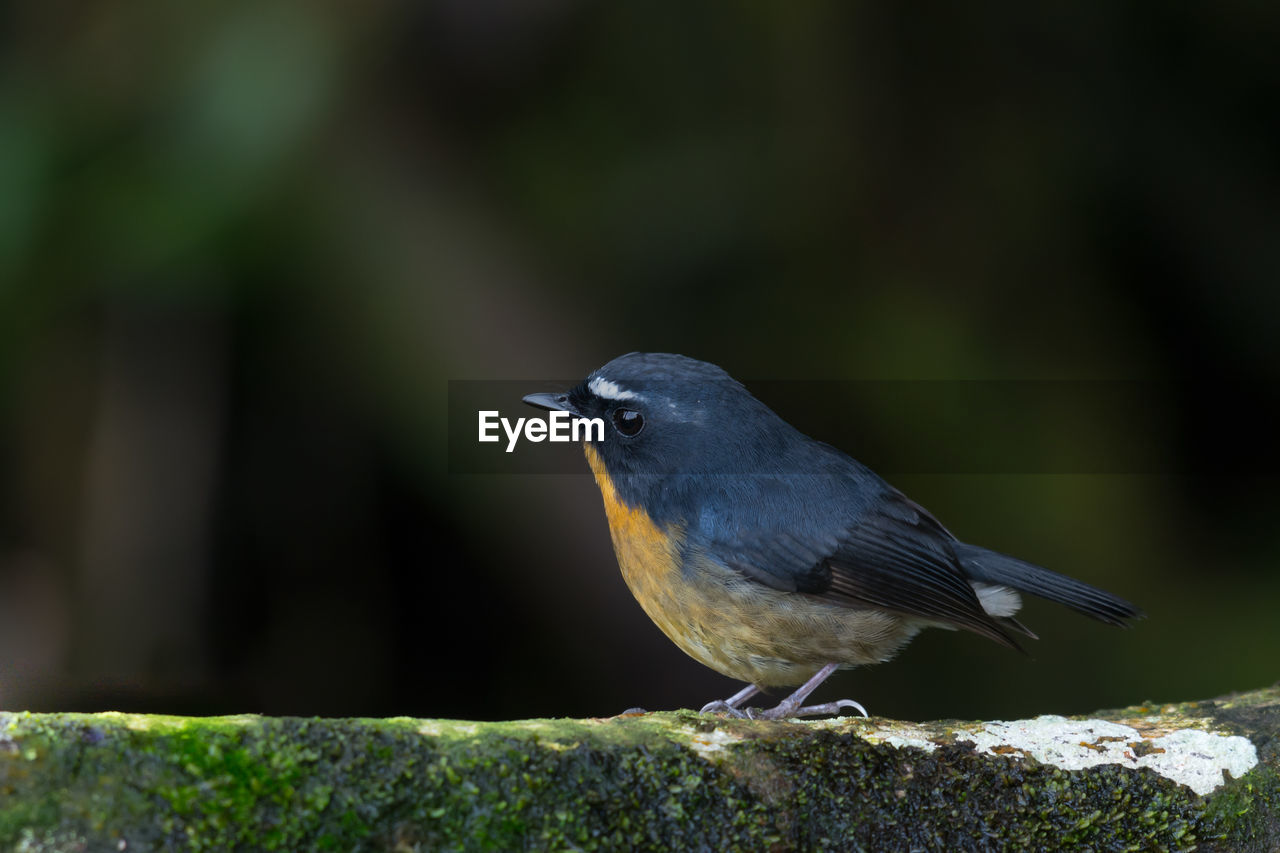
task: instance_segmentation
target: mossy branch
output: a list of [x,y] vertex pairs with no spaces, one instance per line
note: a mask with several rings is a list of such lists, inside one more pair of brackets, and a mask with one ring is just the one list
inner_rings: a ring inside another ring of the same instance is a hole
[[1274,850],[1280,841],[1280,691],[1280,687],[1203,702],[1130,708],[1083,718],[1044,717],[1015,724],[941,722],[915,725],[874,718],[802,722],[734,721],[682,711],[598,720],[542,720],[490,723],[406,719],[184,718],[114,714],[0,714],[0,847],[25,850],[280,849],[623,849],[633,847],[728,849],[1175,849]]

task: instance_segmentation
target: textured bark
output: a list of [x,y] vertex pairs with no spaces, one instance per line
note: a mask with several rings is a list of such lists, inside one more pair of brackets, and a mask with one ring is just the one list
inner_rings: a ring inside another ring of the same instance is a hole
[[621,849],[650,846],[715,849],[1159,849],[1275,850],[1280,842],[1280,691],[1274,688],[1209,701],[1111,711],[1080,718],[1044,717],[1012,724],[945,722],[914,724],[862,718],[809,722],[752,722],[679,712],[594,720],[537,720],[490,723],[408,719],[184,718],[114,714],[0,714],[0,847],[25,850],[278,849]]

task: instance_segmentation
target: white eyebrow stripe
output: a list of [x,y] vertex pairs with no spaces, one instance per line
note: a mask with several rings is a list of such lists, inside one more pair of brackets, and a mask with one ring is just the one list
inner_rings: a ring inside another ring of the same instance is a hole
[[604,399],[619,400],[638,399],[639,395],[632,391],[624,390],[615,383],[602,377],[595,377],[588,382],[588,389],[597,396]]

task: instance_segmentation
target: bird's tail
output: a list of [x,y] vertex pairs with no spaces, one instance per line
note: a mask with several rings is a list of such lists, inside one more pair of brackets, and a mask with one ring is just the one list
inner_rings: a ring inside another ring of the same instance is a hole
[[1128,621],[1143,616],[1142,611],[1131,603],[1108,592],[1036,565],[987,549],[963,543],[956,543],[956,553],[965,572],[972,580],[1007,586],[1069,607],[1083,614],[1112,625],[1127,627]]

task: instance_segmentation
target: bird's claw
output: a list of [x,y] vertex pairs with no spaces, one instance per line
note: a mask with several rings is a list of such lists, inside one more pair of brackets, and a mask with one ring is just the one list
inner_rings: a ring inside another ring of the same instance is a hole
[[864,717],[870,716],[863,705],[853,700],[844,699],[822,704],[805,706],[803,702],[820,683],[836,669],[836,664],[828,664],[807,682],[773,708],[765,709],[739,707],[743,702],[760,692],[758,687],[750,685],[727,700],[715,700],[703,706],[700,713],[715,713],[738,719],[765,720],[778,720],[809,716],[831,715],[838,716],[846,709],[856,710]]
[[799,707],[795,705],[784,701],[776,707],[759,712],[755,715],[748,714],[752,719],[777,720],[826,715],[840,716],[842,710],[849,709],[858,711],[863,717],[869,717],[868,713],[862,705],[854,700],[843,699],[827,703]]
[[857,710],[864,718],[870,717],[864,706],[854,700],[843,699],[835,701],[838,710],[846,708]]

